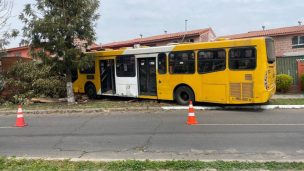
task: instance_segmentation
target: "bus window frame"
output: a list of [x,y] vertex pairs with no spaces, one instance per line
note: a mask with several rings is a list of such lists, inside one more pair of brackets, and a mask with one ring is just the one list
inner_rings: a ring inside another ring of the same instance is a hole
[[[227,55],[228,59],[227,57],[228,61],[228,67],[230,71],[255,71],[257,68],[258,60],[257,62],[258,58],[257,59],[258,55],[257,52],[258,54],[257,47],[255,46],[240,46],[238,47],[230,47],[228,50],[228,57]],[[230,64],[230,54],[231,50],[236,49],[244,49],[247,48],[251,48],[255,50],[255,67],[251,69],[231,69]]]
[[[187,50],[183,51],[173,51],[168,54],[168,73],[171,75],[178,75],[187,74],[185,75],[195,74],[196,72],[196,51],[194,50]],[[194,62],[193,66],[194,68],[193,73],[176,73],[170,72],[170,55],[173,53],[182,53],[185,52],[191,52],[193,54],[194,58]]]
[[[196,54],[197,58],[196,56],[197,66],[196,66],[197,68],[197,73],[200,74],[206,74],[218,72],[225,71],[227,68],[227,52],[225,48],[216,48],[212,49],[199,49],[197,52],[197,56]],[[225,63],[225,68],[222,70],[213,71],[207,72],[199,72],[199,53],[203,51],[218,51],[216,50],[225,52],[225,58],[223,58],[223,60]]]

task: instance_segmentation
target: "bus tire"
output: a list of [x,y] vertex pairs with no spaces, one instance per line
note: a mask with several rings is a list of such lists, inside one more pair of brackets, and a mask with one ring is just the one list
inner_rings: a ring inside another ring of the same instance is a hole
[[91,83],[90,83],[86,85],[85,88],[85,92],[87,96],[91,99],[95,99],[97,96],[96,90],[95,86]]
[[194,94],[191,88],[187,86],[181,86],[177,88],[174,93],[175,100],[178,104],[183,105],[188,105],[190,100],[191,101],[194,102],[195,98]]

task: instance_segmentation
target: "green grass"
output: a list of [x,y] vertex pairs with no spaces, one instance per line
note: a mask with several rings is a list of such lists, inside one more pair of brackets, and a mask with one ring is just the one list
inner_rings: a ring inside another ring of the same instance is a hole
[[72,162],[67,160],[61,161],[30,160],[26,160],[24,159],[20,160],[14,159],[0,158],[0,170],[24,171],[31,170],[58,171],[56,170],[104,170],[123,171],[128,170],[132,171],[151,170],[200,170],[205,169],[228,170],[258,170],[262,169],[271,170],[304,170],[304,163],[296,162],[290,163],[268,162],[263,163],[255,162],[239,162],[235,161],[231,162],[217,161],[213,162],[191,161],[166,161],[162,162],[150,161],[139,161],[131,160],[127,161],[107,162]]
[[269,103],[269,104],[274,105],[304,105],[304,99],[271,99]]
[[[91,100],[85,103],[69,104],[65,102],[59,103],[35,103],[31,104],[23,105],[23,109],[30,110],[37,110],[58,109],[85,109],[102,108],[106,108],[104,109],[111,108],[117,108],[138,107],[147,107],[147,106],[151,107],[155,107],[165,105],[162,103],[158,103],[157,100],[152,100],[132,99],[101,99],[97,100]],[[13,104],[8,104],[10,105],[0,105],[0,110],[13,110],[17,109],[17,105]],[[172,105],[174,104],[166,103],[166,105]]]

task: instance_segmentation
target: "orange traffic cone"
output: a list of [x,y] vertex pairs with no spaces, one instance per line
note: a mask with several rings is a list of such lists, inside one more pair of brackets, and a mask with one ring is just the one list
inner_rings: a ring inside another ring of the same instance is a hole
[[26,124],[23,116],[22,106],[20,105],[18,106],[17,117],[15,126],[18,127],[23,127],[28,125]]
[[196,119],[194,110],[193,105],[191,100],[189,103],[188,117],[187,124],[190,125],[198,124],[197,120]]

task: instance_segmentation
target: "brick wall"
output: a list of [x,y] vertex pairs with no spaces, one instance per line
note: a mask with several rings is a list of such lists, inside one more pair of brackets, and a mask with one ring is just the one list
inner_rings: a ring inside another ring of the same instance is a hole
[[274,41],[275,41],[276,55],[277,56],[279,57],[284,56],[289,53],[290,54],[298,52],[303,52],[304,54],[304,48],[293,48],[292,45],[292,37],[298,35],[288,35],[286,36],[281,36],[273,37]]

